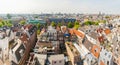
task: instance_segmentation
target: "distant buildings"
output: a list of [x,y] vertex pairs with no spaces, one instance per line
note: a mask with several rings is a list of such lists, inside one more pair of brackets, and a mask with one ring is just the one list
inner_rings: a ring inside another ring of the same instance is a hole
[[[26,19],[28,24],[25,25],[15,24],[10,28],[5,26],[1,28],[0,29],[0,62],[2,65],[9,59],[11,65],[70,65],[68,64],[77,65],[115,65],[113,64],[119,65],[120,63],[120,27],[119,22],[120,24],[120,19],[118,19],[112,20],[112,17],[111,16],[106,19],[106,16],[101,14],[97,15],[98,14],[90,15],[78,15],[76,20],[75,17],[76,17],[74,13],[74,15],[67,15],[57,14],[58,16],[57,18],[55,13],[54,15],[46,14],[48,15],[37,15],[37,17],[35,17],[35,15],[28,15],[28,19],[27,19],[26,15],[25,17]],[[70,22],[74,23],[77,20],[78,22],[91,21],[106,20],[107,22],[100,25],[94,25],[82,26],[77,30],[73,28],[67,28],[67,23]],[[52,22],[59,23],[59,22],[63,24],[62,26],[54,26],[56,27],[49,26],[47,25],[43,27],[41,26],[40,34],[37,35],[37,28],[35,25],[39,23],[45,25],[46,23],[50,23]],[[48,16],[48,18],[46,17],[46,22],[40,19],[45,17],[44,16]],[[24,15],[23,18],[24,20]],[[29,16],[31,17],[30,19]],[[62,17],[64,18],[59,18]]]
[[38,24],[45,25],[47,23],[45,21],[41,19],[40,20],[34,19],[36,20],[27,20],[27,23],[30,24]]
[[48,22],[53,22],[57,23],[62,22],[67,22],[65,23],[70,22],[75,22],[77,20],[73,18],[50,18],[49,17]]

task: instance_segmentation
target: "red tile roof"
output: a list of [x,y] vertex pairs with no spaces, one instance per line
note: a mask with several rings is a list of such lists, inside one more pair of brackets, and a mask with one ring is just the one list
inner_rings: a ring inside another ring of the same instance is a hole
[[102,61],[100,61],[100,65],[104,65],[106,64]]
[[73,29],[69,29],[69,32],[72,36],[74,33]]
[[111,33],[111,30],[109,29],[105,29],[104,31],[106,35]]
[[79,31],[74,29],[75,30],[73,30],[75,34],[82,38],[86,37],[85,36],[84,34]]
[[82,38],[84,38],[85,35],[81,32],[75,29],[69,29],[69,32],[72,36],[74,34]]
[[95,45],[94,44],[91,50],[92,54],[97,58],[99,58],[100,53],[100,49],[101,50],[99,46]]
[[99,36],[101,37],[98,37],[99,42],[103,42],[104,41],[104,37],[103,36]]

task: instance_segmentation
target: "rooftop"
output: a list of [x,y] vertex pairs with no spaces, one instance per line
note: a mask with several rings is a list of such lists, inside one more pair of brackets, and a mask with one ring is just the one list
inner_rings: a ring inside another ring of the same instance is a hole
[[79,31],[74,29],[73,32],[74,30],[75,35],[80,36],[78,37],[84,38],[86,36],[81,32]]
[[87,34],[89,35],[89,36],[96,40],[98,39],[98,33],[94,32],[91,32]]
[[35,54],[35,56],[41,65],[45,65],[46,59],[47,59],[47,55],[41,54]]
[[51,55],[47,58],[50,60],[59,60],[63,59],[64,61],[64,54],[59,54],[55,55]]
[[3,65],[4,65],[2,60],[0,58],[0,64]]
[[111,30],[107,28],[107,29],[104,30],[105,34],[107,35],[111,33]]
[[91,50],[93,46],[93,45],[89,40],[85,38],[83,41],[83,44],[90,52]]
[[65,43],[67,44],[74,56],[76,56],[80,55],[78,51],[73,44],[75,43],[69,42]]
[[101,50],[99,46],[95,45],[94,45],[91,50],[92,54],[97,58],[99,58],[100,52]]

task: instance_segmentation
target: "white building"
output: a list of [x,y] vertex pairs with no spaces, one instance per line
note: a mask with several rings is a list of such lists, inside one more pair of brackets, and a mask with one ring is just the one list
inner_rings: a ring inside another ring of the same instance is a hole
[[64,56],[63,54],[58,54],[60,55],[50,55],[50,57],[48,57],[48,59],[50,63],[49,65],[65,65],[65,61]]
[[35,54],[35,57],[36,61],[35,65],[45,65],[47,57],[47,55],[41,54]]
[[100,53],[100,55],[98,65],[104,64],[105,65],[113,65],[113,59],[112,61],[113,56],[112,58],[112,53],[107,51],[108,50],[103,49],[103,46]]
[[25,46],[18,40],[18,42],[16,42],[16,44],[10,49],[9,54],[9,59],[11,63],[11,65],[14,64],[12,65],[17,65],[21,59],[24,54],[25,50]]

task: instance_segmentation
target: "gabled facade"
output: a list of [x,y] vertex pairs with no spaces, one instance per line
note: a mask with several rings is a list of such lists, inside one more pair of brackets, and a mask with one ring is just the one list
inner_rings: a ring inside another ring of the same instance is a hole
[[12,48],[9,53],[10,53],[9,57],[11,64],[12,65],[14,64],[18,65],[18,64],[22,58],[25,53],[25,49],[24,44],[20,43],[16,43]]
[[84,65],[98,65],[98,59],[96,59],[93,55],[89,53],[88,55],[87,53],[85,60],[84,61]]
[[113,58],[112,53],[106,50],[102,47],[100,48],[102,48],[100,54],[98,65],[113,65]]

